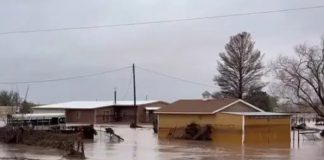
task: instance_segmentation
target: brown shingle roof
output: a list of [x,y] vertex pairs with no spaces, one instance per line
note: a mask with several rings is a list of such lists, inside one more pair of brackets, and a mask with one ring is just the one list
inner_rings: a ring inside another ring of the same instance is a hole
[[157,111],[157,113],[174,113],[172,114],[181,113],[193,113],[208,114],[212,114],[213,112],[238,100],[239,99],[225,98],[220,98],[220,99],[200,100],[201,99],[191,100],[179,100],[175,102],[165,106]]

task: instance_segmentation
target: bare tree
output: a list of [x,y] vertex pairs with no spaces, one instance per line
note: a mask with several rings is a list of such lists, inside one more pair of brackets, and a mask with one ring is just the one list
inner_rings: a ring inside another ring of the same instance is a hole
[[324,44],[324,37],[321,41],[321,46],[309,46],[305,44],[302,44],[295,47],[296,57],[292,58],[291,57],[283,56],[279,57],[276,62],[272,65],[275,72],[276,76],[280,81],[280,86],[288,96],[293,103],[301,105],[306,105],[314,109],[314,111],[318,113],[318,115],[324,117],[324,112],[323,108],[324,102]]
[[5,106],[17,106],[21,101],[21,99],[18,92],[11,91],[7,91],[4,90],[0,91],[0,105]]
[[32,113],[33,109],[32,111],[32,107],[36,106],[36,104],[29,102],[25,100],[20,104],[20,113],[24,114],[31,113]]
[[260,79],[263,74],[262,72],[263,66],[261,62],[262,58],[261,52],[254,48],[254,41],[252,41],[250,33],[243,32],[231,37],[230,36],[230,41],[225,46],[226,51],[219,54],[221,61],[218,61],[218,68],[219,75],[215,76],[214,81],[219,85],[221,89],[223,94],[233,97],[242,99],[250,92],[255,91],[259,91],[265,86],[261,83]]

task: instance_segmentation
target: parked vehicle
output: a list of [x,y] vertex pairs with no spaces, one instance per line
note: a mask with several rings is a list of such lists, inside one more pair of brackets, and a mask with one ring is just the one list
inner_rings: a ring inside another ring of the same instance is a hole
[[36,129],[41,129],[46,130],[55,127],[64,128],[65,126],[65,117],[64,113],[37,113],[33,114],[14,114],[10,116],[8,116],[7,124],[15,126],[28,126],[32,127]]

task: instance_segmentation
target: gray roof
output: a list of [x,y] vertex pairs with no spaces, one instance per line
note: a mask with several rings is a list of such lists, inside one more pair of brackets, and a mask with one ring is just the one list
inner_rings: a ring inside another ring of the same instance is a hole
[[236,115],[251,116],[290,116],[290,114],[284,113],[267,112],[221,112],[223,113]]
[[[68,102],[53,104],[39,106],[33,107],[36,109],[93,109],[105,107],[114,106],[132,106],[134,102],[132,101],[117,101],[116,105],[115,103],[114,105],[114,101],[70,101],[72,102]],[[151,101],[136,101],[136,104],[139,105],[147,105],[152,103],[161,102],[163,101],[149,100]]]

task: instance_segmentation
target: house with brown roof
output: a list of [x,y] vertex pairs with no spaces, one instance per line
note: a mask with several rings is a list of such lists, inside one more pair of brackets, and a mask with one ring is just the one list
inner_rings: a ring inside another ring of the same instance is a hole
[[214,142],[221,143],[258,144],[270,144],[279,143],[285,145],[290,145],[290,114],[267,112],[245,101],[240,99],[221,98],[219,99],[209,99],[203,100],[199,99],[189,100],[179,100],[164,107],[157,111],[158,117],[158,134],[159,138],[180,138],[185,127],[189,124],[194,123],[201,125],[210,125],[212,128],[212,132],[211,137]]

